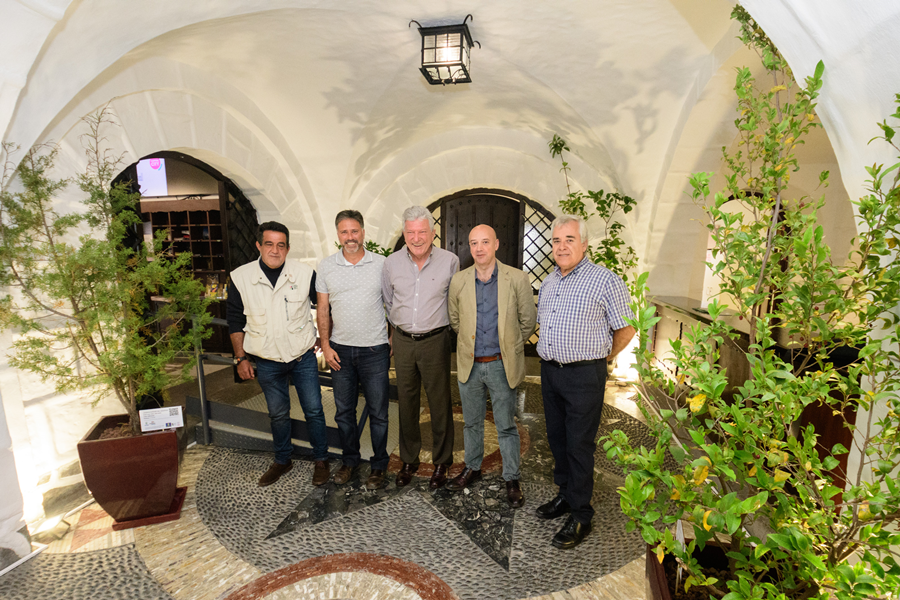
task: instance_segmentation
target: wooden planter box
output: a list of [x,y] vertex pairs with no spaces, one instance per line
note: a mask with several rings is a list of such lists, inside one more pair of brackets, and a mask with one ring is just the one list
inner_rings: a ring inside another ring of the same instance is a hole
[[653,550],[650,545],[647,544],[645,566],[645,592],[647,600],[671,600],[671,597],[663,565],[659,561],[656,554]]
[[85,483],[95,500],[115,521],[113,529],[117,530],[173,520],[179,518],[186,488],[177,488],[178,466],[178,445],[175,431],[159,432],[132,437],[99,440],[99,436],[105,430],[128,421],[128,415],[114,415],[101,418],[77,445]]
[[[652,546],[647,545],[645,566],[645,592],[647,600],[673,600],[669,589],[664,564],[660,563]],[[694,556],[698,558],[703,565],[712,565],[723,569],[721,562],[725,561],[723,568],[727,568],[727,559],[724,549],[714,541],[707,542],[705,551],[696,550]],[[673,556],[667,555],[667,560],[673,560]]]

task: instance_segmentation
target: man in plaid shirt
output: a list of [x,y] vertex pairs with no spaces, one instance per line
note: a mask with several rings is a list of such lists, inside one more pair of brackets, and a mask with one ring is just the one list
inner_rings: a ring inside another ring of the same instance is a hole
[[621,278],[604,267],[593,263],[585,255],[587,248],[587,227],[581,218],[564,214],[552,222],[552,253],[558,267],[542,282],[537,306],[540,335],[537,350],[541,358],[541,379],[548,440],[554,459],[554,481],[560,488],[555,499],[535,509],[539,518],[552,519],[570,513],[564,525],[551,541],[555,547],[565,549],[577,547],[591,530],[594,457],[603,404],[608,362],[626,347],[636,332],[624,319],[632,316],[628,291]]

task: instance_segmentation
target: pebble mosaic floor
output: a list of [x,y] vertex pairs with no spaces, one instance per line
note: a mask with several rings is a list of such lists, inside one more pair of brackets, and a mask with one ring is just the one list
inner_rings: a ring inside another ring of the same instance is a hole
[[[565,519],[538,520],[533,509],[555,495],[550,454],[544,434],[543,415],[535,411],[534,390],[526,390],[519,422],[523,434],[522,486],[527,504],[517,511],[508,507],[498,461],[485,471],[484,478],[461,492],[429,491],[425,464],[412,485],[397,489],[391,471],[382,490],[369,491],[363,486],[369,469],[365,462],[347,485],[311,486],[312,462],[295,459],[295,468],[270,487],[260,489],[255,482],[271,461],[271,454],[194,445],[185,455],[178,483],[189,488],[180,520],[113,534],[109,517],[95,504],[70,518],[72,530],[40,555],[0,578],[0,598],[13,600],[39,598],[59,599],[288,600],[297,598],[500,599],[582,600],[589,598],[641,600],[644,596],[644,545],[636,533],[626,533],[615,490],[622,474],[597,452],[593,531],[576,551],[558,551],[548,543]],[[610,385],[602,428],[623,430],[635,441],[647,437],[647,431],[628,406],[629,389]],[[332,460],[333,472],[341,461]]]

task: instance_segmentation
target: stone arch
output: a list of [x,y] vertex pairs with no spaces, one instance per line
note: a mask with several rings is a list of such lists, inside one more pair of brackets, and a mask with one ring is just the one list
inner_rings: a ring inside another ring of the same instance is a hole
[[[476,188],[500,189],[529,198],[554,214],[559,212],[559,200],[566,195],[565,180],[547,149],[547,140],[527,132],[488,130],[466,130],[435,136],[414,145],[400,153],[371,176],[349,201],[350,206],[365,214],[369,236],[383,245],[391,244],[399,237],[402,226],[400,221],[402,211],[411,204],[427,206],[442,198],[464,190]],[[574,189],[613,189],[614,174],[605,174],[573,153],[568,160],[571,168],[570,179]],[[598,232],[592,228],[591,232],[595,237]]]
[[298,258],[316,259],[328,253],[323,241],[326,230],[313,190],[302,167],[282,135],[254,102],[225,82],[178,62],[156,57],[130,66],[126,75],[124,71],[103,80],[84,99],[72,106],[41,139],[46,140],[58,139],[70,157],[79,156],[77,138],[80,133],[79,118],[108,103],[122,125],[122,129],[114,144],[129,162],[157,151],[170,150],[187,154],[211,165],[233,180],[241,187],[259,212],[262,219],[281,218],[301,243],[297,244]]
[[[693,172],[714,172],[710,187],[713,191],[725,187],[722,169],[722,147],[736,149],[736,131],[733,124],[735,103],[733,88],[736,68],[751,65],[755,73],[761,74],[758,57],[750,50],[738,44],[735,52],[721,62],[709,79],[684,118],[680,133],[675,139],[668,166],[662,175],[647,227],[647,237],[642,256],[651,273],[649,285],[655,294],[700,298],[702,293],[708,236],[704,224],[704,213],[691,201],[689,179]],[[797,151],[802,168],[787,190],[791,197],[812,196],[825,193],[828,209],[823,212],[823,225],[837,256],[846,256],[851,238],[855,233],[852,210],[829,136],[823,128],[816,128],[807,138],[807,143]],[[817,189],[818,175],[821,170],[828,170],[832,173],[828,190]]]

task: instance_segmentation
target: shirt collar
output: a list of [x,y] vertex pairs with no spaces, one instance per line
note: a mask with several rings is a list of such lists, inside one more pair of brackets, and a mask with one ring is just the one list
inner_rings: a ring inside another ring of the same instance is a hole
[[[574,267],[571,272],[565,276],[567,276],[577,272],[586,264],[591,262],[586,254],[581,261]],[[554,272],[562,278],[562,276],[560,267],[556,264]]]
[[495,266],[492,275],[486,282],[480,280],[476,269],[474,273],[476,281],[484,284],[488,284],[496,280],[498,275],[499,265],[499,261],[495,261]]
[[[418,268],[418,266],[412,256],[408,249],[408,246],[404,245],[403,248],[409,261]],[[428,265],[430,261],[434,254],[434,247],[432,244],[432,249],[430,250],[425,262],[422,267],[423,268]]]
[[[338,254],[337,263],[342,266],[355,266],[354,264],[349,262],[343,254],[343,250],[339,250],[337,254]],[[372,262],[372,258],[371,254],[368,250],[364,250],[364,256],[357,265]]]

